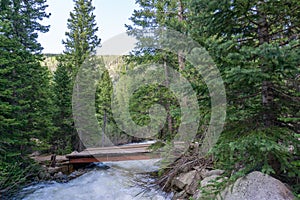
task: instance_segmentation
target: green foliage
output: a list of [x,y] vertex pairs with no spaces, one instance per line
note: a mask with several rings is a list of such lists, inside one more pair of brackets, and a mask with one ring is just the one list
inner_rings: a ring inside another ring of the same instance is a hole
[[70,17],[68,20],[68,30],[65,34],[66,38],[63,42],[65,49],[64,54],[66,57],[66,62],[69,62],[72,71],[72,75],[75,77],[80,67],[88,56],[95,53],[96,49],[100,44],[100,40],[96,34],[98,29],[93,12],[95,9],[92,4],[92,0],[74,0],[74,5],[75,3],[74,10],[70,13]]
[[[120,130],[116,124],[115,119],[124,119],[124,113],[112,114],[111,103],[118,107],[129,105],[131,118],[139,125],[146,125],[150,123],[149,110],[153,104],[160,104],[166,108],[167,118],[165,126],[156,138],[164,142],[153,145],[154,149],[172,140],[181,122],[181,113],[180,106],[174,94],[166,88],[155,84],[140,88],[134,92],[132,97],[128,98],[125,85],[132,87],[135,80],[125,80],[124,86],[119,88],[117,102],[112,102],[113,83],[124,75],[130,75],[130,68],[139,72],[144,70],[139,65],[154,63],[162,65],[161,72],[167,74],[167,66],[179,71],[191,84],[197,96],[200,109],[201,120],[197,137],[201,138],[209,125],[211,110],[210,94],[199,72],[184,59],[181,51],[176,54],[161,50],[142,46],[147,39],[142,33],[152,28],[169,28],[191,37],[206,48],[222,75],[227,93],[227,116],[225,128],[219,142],[211,152],[215,160],[215,167],[226,169],[229,183],[254,170],[262,171],[290,184],[299,195],[299,176],[300,98],[300,43],[299,38],[300,14],[300,4],[298,0],[269,1],[253,0],[222,1],[216,0],[171,0],[135,1],[141,7],[133,12],[131,19],[133,26],[127,26],[128,32],[139,40],[137,47],[126,60],[127,64],[117,71],[112,78],[106,70],[102,75],[101,80],[90,86],[87,81],[74,86],[76,76],[82,64],[90,61],[100,43],[96,34],[98,30],[93,12],[92,0],[74,0],[74,9],[70,14],[66,39],[62,42],[65,46],[64,54],[57,57],[57,67],[53,77],[44,64],[41,53],[42,47],[37,41],[39,32],[47,32],[49,27],[39,23],[43,18],[48,17],[45,0],[7,0],[0,2],[0,130],[1,137],[0,146],[0,190],[8,191],[32,179],[37,169],[24,155],[31,151],[49,149],[49,141],[54,147],[55,152],[62,153],[84,149],[78,137],[79,130],[75,130],[72,112],[72,92],[74,87],[86,86],[90,89],[96,86],[96,116],[102,129],[102,135],[106,134],[110,140],[127,142],[134,140]],[[213,183],[215,195],[227,182],[217,182]],[[104,145],[103,141],[99,140],[95,133],[89,137],[99,145]],[[90,68],[81,73],[89,77],[94,76]],[[102,68],[105,61],[101,58],[99,62]],[[89,123],[85,128],[95,129]],[[86,111],[93,109],[89,104]],[[165,119],[155,119],[159,122]],[[165,81],[169,81],[166,74]]]
[[[49,16],[45,11],[46,7],[45,0],[30,0],[24,1],[8,0],[0,2],[0,47],[0,72],[1,76],[0,81],[0,133],[1,137],[0,146],[0,191],[8,192],[22,186],[26,182],[36,175],[36,171],[31,167],[32,163],[25,155],[37,149],[40,150],[48,147],[50,135],[55,129],[52,122],[52,116],[53,105],[51,99],[50,81],[51,76],[47,68],[41,65],[42,57],[41,53],[42,47],[37,41],[38,32],[47,32],[49,27],[41,24],[40,20]],[[33,141],[40,141],[39,143]]]
[[[297,137],[290,132],[289,130],[280,128],[279,129],[263,130],[256,130],[244,132],[240,132],[243,127],[239,127],[240,130],[229,131],[223,134],[217,147],[213,150],[213,154],[217,159],[217,166],[230,171],[237,171],[241,170],[246,173],[256,170],[259,170],[268,174],[284,174],[286,173],[291,177],[299,176],[300,171],[295,161],[294,163],[295,156],[299,154],[299,150],[298,148],[300,143]],[[293,150],[289,149],[293,147]]]
[[74,131],[72,116],[72,106],[71,102],[72,94],[72,78],[70,73],[70,69],[65,65],[61,61],[54,74],[53,92],[54,94],[54,103],[56,107],[54,117],[54,122],[56,127],[58,128],[51,138],[51,143],[55,146],[54,150],[58,153],[68,153],[72,150],[71,143],[71,139],[70,135],[75,132]]
[[[191,20],[191,32],[197,41],[205,45],[213,58],[222,74],[226,87],[228,107],[226,125],[219,142],[212,152],[216,160],[216,166],[228,170],[228,175],[233,180],[254,170],[258,170],[272,175],[292,185],[296,185],[299,180],[299,167],[295,164],[299,156],[299,141],[296,135],[299,131],[299,84],[298,79],[300,59],[299,50],[299,39],[296,35],[300,33],[296,27],[300,24],[298,16],[300,11],[290,12],[290,8],[299,9],[300,5],[298,1],[247,1],[243,0],[224,2],[226,1],[201,1],[193,0],[191,10],[194,16]],[[289,147],[295,150],[288,151]]]
[[[146,46],[150,36],[155,41],[159,36],[155,34],[145,35],[144,33],[148,31],[153,31],[153,29],[166,27],[180,32],[184,34],[188,34],[186,19],[189,15],[187,8],[189,2],[185,1],[172,0],[164,1],[154,1],[135,1],[140,6],[140,10],[135,10],[131,18],[130,18],[134,25],[127,25],[128,33],[137,38],[139,42],[129,58],[127,58],[127,63],[133,64],[133,69],[141,72],[145,70],[141,65],[153,64],[162,65],[161,73],[165,75],[166,88],[161,87],[156,85],[140,88],[139,91],[135,92],[129,103],[130,105],[132,118],[137,124],[142,125],[148,124],[150,119],[148,113],[149,108],[154,104],[160,104],[166,109],[167,115],[167,119],[163,130],[159,133],[157,138],[164,140],[172,140],[176,134],[181,121],[181,111],[179,103],[174,94],[167,88],[171,78],[168,68],[172,68],[180,72],[186,79],[190,80],[193,87],[198,94],[200,100],[200,93],[205,92],[199,88],[205,88],[202,81],[199,79],[200,75],[183,59],[181,53],[173,53],[163,50]],[[208,104],[201,104],[199,101],[199,105],[203,108]],[[124,73],[130,73],[130,68],[129,70]],[[201,111],[207,112],[207,109]]]
[[166,145],[165,143],[161,141],[158,141],[154,143],[149,146],[149,150],[150,149],[155,151],[156,150],[158,150]]
[[[156,85],[148,85],[140,88],[134,93],[130,99],[129,106],[130,111],[132,119],[139,125],[142,126],[148,125],[150,123],[149,110],[154,104],[160,104],[166,108],[170,105],[174,105],[171,107],[169,107],[169,112],[172,119],[173,124],[173,128],[175,128],[180,124],[180,120],[181,112],[177,101],[174,95],[168,88],[162,86]],[[166,122],[165,125],[156,139],[169,140],[173,139],[176,132],[176,128],[172,133],[169,132],[168,127]],[[162,119],[161,119],[158,119],[160,124]]]
[[[299,121],[300,100],[299,77],[300,71],[299,11],[300,5],[299,1],[263,1],[259,0],[251,1],[244,0],[230,1],[206,0],[170,0],[166,1],[137,1],[141,8],[135,11],[131,19],[135,25],[128,26],[128,32],[139,40],[138,46],[128,61],[135,64],[155,63],[166,64],[177,70],[189,80],[197,94],[202,119],[198,135],[199,139],[208,126],[210,117],[210,94],[201,77],[189,63],[180,61],[180,52],[176,55],[152,48],[145,48],[142,44],[147,40],[142,33],[152,28],[170,28],[192,37],[206,48],[222,75],[226,89],[227,101],[227,116],[225,128],[218,143],[211,153],[214,155],[216,167],[226,169],[229,182],[254,170],[258,170],[271,175],[298,188],[299,193],[299,141],[300,119]],[[148,95],[151,96],[151,91],[144,89],[136,92],[132,102],[132,115],[140,124],[147,123],[147,115],[137,115],[138,107],[141,114],[146,113],[142,107],[149,103]],[[218,182],[217,190],[222,187]],[[157,97],[152,95],[154,103]],[[158,96],[164,96],[157,92]],[[174,108],[179,107],[175,103]],[[176,117],[181,116],[177,112]]]
[[0,187],[1,194],[3,198],[8,198],[14,193],[12,192],[16,192],[21,189],[21,187],[36,180],[36,175],[42,170],[40,166],[35,163],[31,160],[27,158],[22,157],[18,155],[7,154],[5,157],[1,157],[0,161],[0,181],[1,189]]
[[[53,129],[51,111],[50,89],[49,85],[50,75],[48,71],[45,67],[41,66],[39,60],[41,59],[40,50],[40,44],[36,43],[35,28],[47,31],[47,28],[35,22],[35,18],[42,18],[47,16],[44,12],[44,2],[33,3],[32,1],[26,2],[31,5],[35,4],[41,10],[37,10],[29,8],[23,8],[29,15],[24,15],[21,13],[17,13],[16,9],[20,9],[22,5],[21,2],[15,4],[11,7],[7,7],[13,2],[7,1],[7,5],[3,4],[4,8],[1,11],[2,18],[1,23],[1,46],[5,47],[1,49],[1,71],[2,77],[1,86],[1,105],[3,108],[2,123],[0,129],[5,141],[7,139],[9,144],[16,143],[27,145],[31,137],[37,137],[41,139],[48,139],[50,133]],[[24,29],[27,30],[26,36],[17,32]],[[17,23],[21,20],[28,20],[27,24]],[[31,40],[27,37],[32,35]],[[26,28],[28,25],[31,29]]]
[[73,150],[82,151],[84,147],[78,136],[77,131],[74,126],[74,121],[72,113],[72,94],[76,76],[81,66],[89,57],[95,53],[96,49],[100,44],[100,40],[96,34],[98,30],[93,12],[95,9],[92,5],[92,0],[74,0],[74,10],[70,13],[70,17],[68,20],[68,30],[66,33],[66,39],[62,42],[65,46],[64,54],[59,57],[58,62],[58,66],[54,76],[54,91],[55,95],[54,98],[56,103],[55,122],[58,129],[53,136],[52,139],[55,151],[64,152],[69,152]]
[[[259,171],[276,177],[286,182],[292,183],[296,193],[299,189],[299,185],[295,182],[300,174],[300,169],[296,162],[294,161],[299,153],[299,146],[300,142],[297,136],[292,134],[290,130],[282,128],[266,130],[264,129],[258,130],[260,129],[250,130],[245,132],[241,131],[248,126],[244,125],[222,135],[217,145],[210,153],[216,158],[215,163],[216,168],[227,170],[220,178],[224,181],[217,181],[210,183],[209,188],[202,188],[207,197],[218,195],[226,186],[235,182],[239,178],[248,174],[254,171]],[[224,177],[229,177],[228,179],[224,179]]]
[[95,107],[96,105],[96,116],[98,120],[100,127],[102,128],[101,132],[101,140],[97,141],[96,139],[95,141],[99,142],[98,146],[104,146],[108,144],[108,140],[112,142],[114,144],[125,143],[129,141],[130,141],[130,137],[123,133],[118,127],[114,119],[114,117],[111,108],[111,103],[115,103],[117,102],[112,102],[113,84],[110,75],[108,71],[103,69],[103,73],[101,78],[100,79],[97,83],[96,98]]

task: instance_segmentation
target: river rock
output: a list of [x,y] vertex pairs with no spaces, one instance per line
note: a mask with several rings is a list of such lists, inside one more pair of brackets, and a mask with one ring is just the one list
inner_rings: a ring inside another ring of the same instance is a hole
[[203,176],[204,178],[212,176],[220,176],[221,175],[226,171],[217,169],[215,170],[207,171],[209,170],[201,172],[203,173]]
[[69,180],[71,180],[79,177],[87,172],[87,170],[83,169],[81,169],[73,172],[68,176]]
[[[213,181],[217,180],[217,178],[221,177],[219,176],[221,175],[212,175],[208,177],[207,177],[202,180],[200,184],[202,188],[207,187],[209,187],[210,184],[213,184]],[[220,183],[221,179],[218,179],[218,183],[219,181]]]
[[56,173],[60,172],[60,167],[48,167],[47,169],[50,175],[54,175]]
[[194,177],[191,184],[187,185],[185,191],[186,189],[187,194],[191,195],[190,196],[194,195],[199,187],[199,183],[202,178],[200,174],[197,172]]
[[[260,172],[252,172],[246,176],[238,179],[233,185],[229,186],[221,193],[221,197],[217,197],[218,200],[260,200],[294,200],[296,199],[292,192],[280,181],[268,175],[266,175]],[[213,175],[206,178],[201,181],[201,187],[205,187],[209,190],[209,185],[211,181],[219,177],[219,175]],[[198,190],[193,196],[194,199],[203,199],[203,195],[201,191],[202,190]]]
[[181,191],[181,192],[175,194],[172,198],[172,200],[185,200],[189,197],[188,196],[185,191]]
[[69,171],[69,169],[67,165],[62,165],[64,166],[56,167],[49,167],[47,168],[48,172],[50,175],[54,175],[56,173],[63,172],[61,173],[67,174]]
[[54,174],[53,179],[54,180],[58,182],[60,182],[64,183],[68,181],[68,179],[67,175],[66,175],[61,172],[57,172],[59,173]]
[[187,173],[184,173],[180,175],[174,179],[173,179],[172,183],[172,187],[175,188],[180,189],[178,190],[183,190],[187,185],[191,185],[191,182],[192,184],[194,178],[196,177],[197,172],[198,171],[194,170]]
[[39,172],[38,176],[39,180],[49,180],[51,176],[50,175],[49,173],[43,170]]
[[63,173],[61,172],[57,172],[59,173],[54,174],[53,178],[54,176],[54,179],[63,179],[65,177]]
[[[209,176],[203,179],[200,183],[201,188],[206,188],[204,189],[208,191],[212,188],[208,185],[213,184],[213,181],[218,180],[216,181],[220,182],[224,179],[217,179],[221,177],[220,175],[211,174],[211,176]],[[198,190],[194,193],[193,198],[196,199],[202,199],[203,197],[203,192],[200,190]],[[209,199],[214,197],[208,197]]]
[[242,178],[240,178],[234,183],[233,188],[229,187],[222,192],[222,196],[224,200],[259,200],[292,200],[296,199],[292,192],[280,181],[268,175],[266,175],[260,172],[255,171]]

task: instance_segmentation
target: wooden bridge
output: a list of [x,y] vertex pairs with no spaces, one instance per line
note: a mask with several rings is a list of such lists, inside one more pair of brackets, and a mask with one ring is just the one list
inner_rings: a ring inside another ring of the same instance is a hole
[[144,160],[156,158],[160,158],[160,156],[157,152],[156,154],[152,153],[149,149],[150,144],[129,144],[131,145],[117,146],[108,147],[94,148],[89,148],[83,151],[78,153],[74,153],[66,155],[66,157],[69,161],[69,164],[83,164],[97,162],[119,161],[132,160]]
[[[72,172],[76,169],[83,167],[90,163],[99,162],[123,161],[130,160],[146,160],[150,159],[161,158],[159,151],[155,153],[150,150],[149,148],[151,144],[149,143],[147,144],[132,144],[120,146],[105,147],[97,148],[89,148],[81,152],[74,152],[70,154],[63,156],[56,156],[55,154],[49,155],[40,156],[36,155],[31,155],[31,158],[35,160],[42,165],[47,166],[49,171],[52,173],[62,172],[68,174]],[[177,157],[183,153],[182,151],[184,150],[186,145],[182,142],[175,142],[172,151],[173,156]]]

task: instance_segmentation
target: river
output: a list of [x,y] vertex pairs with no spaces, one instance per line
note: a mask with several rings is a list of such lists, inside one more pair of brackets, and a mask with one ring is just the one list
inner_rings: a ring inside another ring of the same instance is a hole
[[23,189],[15,199],[32,200],[136,200],[167,200],[171,199],[171,196],[153,187],[144,187],[142,183],[147,183],[151,182],[151,179],[145,175],[140,173],[154,171],[158,169],[158,160],[146,160],[142,161],[132,161],[112,162],[104,163],[111,168],[105,169],[99,167],[95,167],[90,171],[81,176],[66,183],[55,183],[57,182],[41,183]]

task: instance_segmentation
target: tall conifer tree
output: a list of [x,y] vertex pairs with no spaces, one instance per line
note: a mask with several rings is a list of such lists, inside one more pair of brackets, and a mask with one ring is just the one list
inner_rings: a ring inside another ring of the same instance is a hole
[[15,122],[11,126],[7,125],[5,132],[10,132],[9,134],[28,140],[32,137],[38,137],[42,135],[46,138],[51,131],[46,129],[51,127],[51,115],[49,115],[50,104],[49,89],[49,74],[46,68],[41,66],[40,62],[42,59],[41,51],[42,47],[37,41],[38,31],[43,32],[48,31],[48,27],[40,24],[39,20],[49,16],[44,11],[46,7],[45,1],[19,1],[15,0],[13,1],[1,1],[1,44],[1,52],[1,69],[5,76],[6,81],[2,85],[2,89],[7,96],[2,99],[3,105],[11,106],[9,118]]
[[[254,169],[273,174],[278,177],[295,182],[300,181],[296,177],[300,175],[299,164],[299,128],[300,124],[299,111],[299,81],[297,77],[300,72],[300,36],[299,1],[294,0],[290,1],[245,0],[229,1],[207,0],[198,1],[194,0],[191,9],[194,17],[191,22],[193,36],[207,48],[221,72],[226,86],[228,108],[227,112],[227,123],[215,151],[220,167],[236,171],[242,170],[237,174],[247,173]],[[294,150],[287,151],[290,145],[294,146]]]
[[30,152],[35,145],[35,141],[45,142],[53,130],[51,109],[52,105],[50,98],[49,78],[49,73],[46,67],[41,66],[42,54],[41,55],[42,46],[37,42],[38,32],[47,32],[49,27],[41,24],[40,21],[49,16],[45,11],[46,6],[45,0],[7,0],[5,1],[0,1],[0,59],[0,106],[1,110],[0,119],[0,133],[1,137],[0,146],[0,166],[1,170],[0,177],[0,189],[7,186],[11,189],[17,186],[10,183],[14,181],[22,183],[27,179],[19,180],[19,177],[25,177],[29,169],[24,170],[28,165],[29,162],[25,155]]
[[[78,134],[74,127],[74,120],[72,114],[72,92],[74,85],[76,76],[79,69],[86,59],[91,55],[95,54],[97,48],[100,44],[100,40],[96,34],[98,30],[95,19],[95,16],[93,12],[95,8],[92,4],[92,0],[74,0],[74,10],[70,13],[70,17],[68,20],[68,31],[65,33],[66,39],[62,41],[65,46],[64,54],[60,57],[60,63],[55,74],[56,102],[61,102],[62,104],[58,105],[57,116],[58,116],[57,120],[59,129],[57,134],[63,136],[63,138],[69,138],[68,140],[72,142],[71,146],[73,150],[83,150],[83,145],[78,136]],[[61,78],[66,77],[68,78]]]

